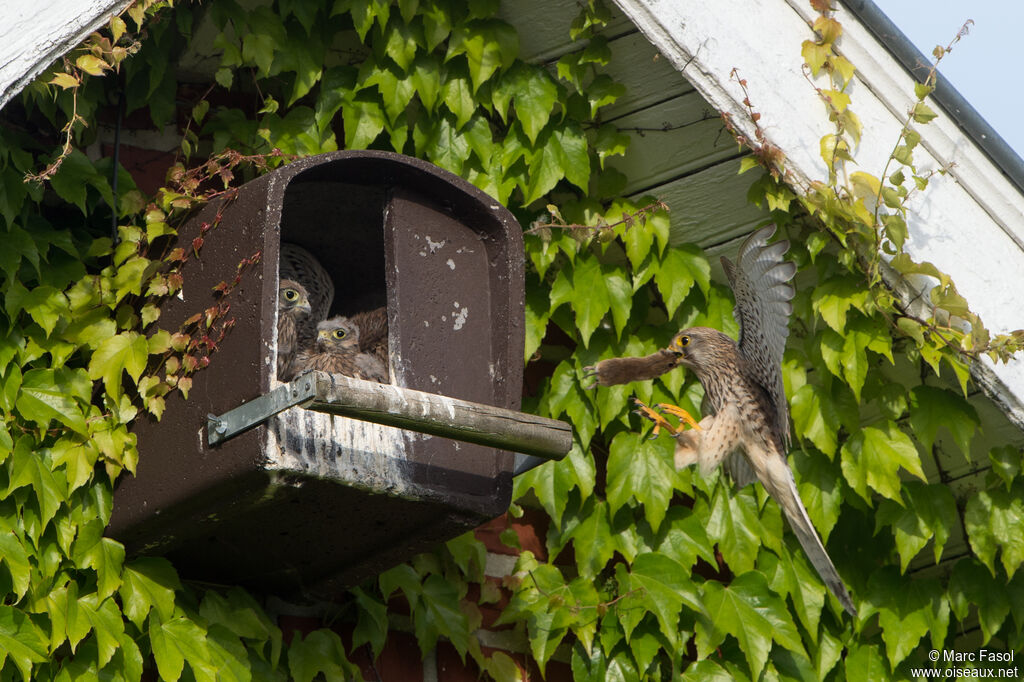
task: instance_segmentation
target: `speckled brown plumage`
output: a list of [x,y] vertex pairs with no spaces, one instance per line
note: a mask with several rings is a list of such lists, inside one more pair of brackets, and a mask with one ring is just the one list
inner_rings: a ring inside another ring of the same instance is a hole
[[[708,415],[699,422],[700,429],[676,432],[676,466],[681,468],[695,463],[705,476],[724,462],[738,486],[759,479],[769,494],[779,504],[800,543],[819,575],[849,613],[857,615],[852,600],[814,527],[799,496],[786,456],[790,440],[788,414],[781,373],[781,363],[786,341],[794,291],[790,282],[796,271],[795,265],[782,259],[789,245],[785,240],[769,244],[776,227],[769,226],[754,233],[741,245],[736,263],[721,259],[736,298],[735,315],[740,325],[739,343],[717,330],[701,326],[684,329],[674,337],[667,350],[677,356],[679,363],[694,372],[705,390],[704,410]],[[619,368],[608,359],[588,370],[601,386],[649,377],[620,376]]]
[[380,382],[388,382],[387,368],[373,355],[359,351],[359,329],[346,317],[338,316],[321,322],[317,326],[317,334],[314,346],[299,353],[295,364],[299,372],[312,369]]
[[294,364],[299,344],[298,328],[310,313],[310,306],[306,289],[299,283],[288,279],[280,280],[278,295],[277,352],[277,376],[279,380],[288,381],[294,373]]
[[380,307],[372,310],[359,312],[349,318],[352,323],[359,329],[359,351],[375,356],[386,368],[388,361],[388,320],[386,307]]

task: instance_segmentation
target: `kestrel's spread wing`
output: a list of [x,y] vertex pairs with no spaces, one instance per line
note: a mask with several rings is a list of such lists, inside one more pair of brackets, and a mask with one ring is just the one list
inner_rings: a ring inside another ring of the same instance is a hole
[[795,292],[790,282],[796,271],[796,264],[782,259],[790,243],[785,240],[769,245],[768,241],[777,230],[773,224],[752,233],[741,245],[735,265],[723,256],[721,260],[735,297],[734,315],[740,326],[739,350],[746,361],[746,368],[754,380],[768,392],[776,411],[775,426],[786,450],[790,444],[789,414],[784,392],[781,370],[782,358],[789,332],[788,323],[792,310],[791,302]]
[[350,320],[359,330],[359,349],[363,352],[375,356],[384,366],[388,362],[388,319],[386,306],[366,311],[361,311],[351,316]]
[[[733,479],[741,486],[757,478],[778,503],[813,566],[849,614],[856,615],[856,609],[801,500],[786,455],[789,443],[788,411],[781,374],[781,363],[788,332],[788,323],[794,291],[790,282],[796,271],[795,265],[782,259],[790,244],[784,240],[769,245],[768,240],[775,232],[774,225],[753,232],[742,244],[735,264],[723,257],[722,261],[736,299],[735,313],[741,329],[739,344],[718,330],[702,327],[685,328],[674,337],[667,350],[677,355],[678,363],[693,371],[703,386],[708,415],[699,422],[699,430],[666,429],[676,438],[675,460],[678,467],[696,464],[705,475],[727,461]],[[638,359],[613,361],[607,360],[588,370],[600,385],[609,385],[613,378],[634,380],[638,377],[620,369],[650,369],[651,363]],[[664,429],[667,422],[648,408],[640,412]]]

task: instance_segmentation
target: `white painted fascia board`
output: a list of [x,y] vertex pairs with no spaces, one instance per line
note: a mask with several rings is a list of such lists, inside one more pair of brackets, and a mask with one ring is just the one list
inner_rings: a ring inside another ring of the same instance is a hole
[[[673,0],[614,0],[620,8],[717,110],[729,113],[737,127],[752,139],[755,132],[744,104],[744,92],[731,74],[734,68],[744,78],[752,107],[761,115],[760,124],[771,143],[781,148],[797,189],[815,179],[827,179],[827,170],[819,155],[821,137],[834,131],[823,105],[803,72],[802,41],[815,38],[809,24],[815,15],[806,0],[717,0],[714,4]],[[1024,198],[998,169],[933,101],[928,103],[940,116],[926,126],[917,126],[924,140],[915,154],[919,173],[954,165],[949,175],[934,177],[926,191],[915,195],[908,204],[911,215],[907,251],[918,261],[930,261],[951,276],[974,310],[995,334],[1024,327],[1018,293],[1024,281]],[[835,15],[845,30],[836,48],[859,69],[848,90],[863,125],[862,141],[854,153],[859,169],[881,177],[913,100],[913,79],[853,15],[840,7]],[[984,359],[975,374],[1018,425],[1024,426],[1024,362],[1018,359],[998,366]]]
[[4,46],[0,55],[0,108],[31,82],[57,59],[80,44],[88,35],[109,21],[112,16],[120,14],[133,0],[0,0],[0,45]]

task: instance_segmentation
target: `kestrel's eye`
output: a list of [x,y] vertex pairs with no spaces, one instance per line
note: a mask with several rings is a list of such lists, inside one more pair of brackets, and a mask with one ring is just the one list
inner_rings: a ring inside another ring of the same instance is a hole
[[332,334],[333,338],[339,340],[343,339],[347,335],[345,329],[335,329]]
[[284,290],[284,296],[287,301],[296,301],[300,296],[298,291],[294,289],[288,288]]
[[690,337],[688,336],[682,336],[679,340],[679,344],[682,348],[683,347],[687,346],[690,342]]

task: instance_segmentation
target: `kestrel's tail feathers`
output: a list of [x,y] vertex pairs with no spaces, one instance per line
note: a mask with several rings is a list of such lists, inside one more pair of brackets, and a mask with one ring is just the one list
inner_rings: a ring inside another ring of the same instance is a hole
[[790,525],[807,556],[823,581],[838,599],[846,611],[853,617],[857,617],[857,611],[847,590],[810,519],[798,493],[793,475],[783,456],[766,457],[767,474],[762,481],[770,495],[775,499],[782,509]]

